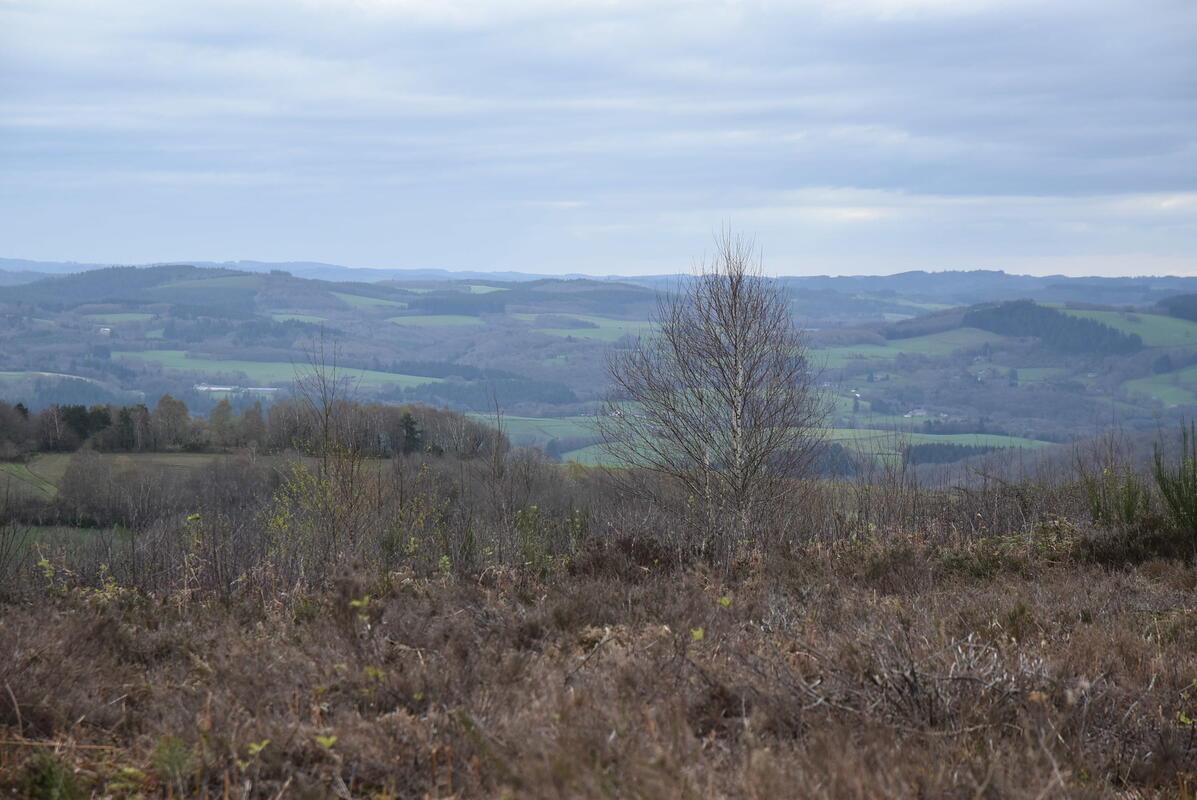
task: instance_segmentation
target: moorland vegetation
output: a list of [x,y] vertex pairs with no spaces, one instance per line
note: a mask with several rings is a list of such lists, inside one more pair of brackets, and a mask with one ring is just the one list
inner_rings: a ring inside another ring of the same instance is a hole
[[[827,480],[809,470],[778,477],[751,513],[712,514],[683,480],[653,467],[610,470],[553,462],[537,449],[512,447],[499,412],[490,428],[453,411],[356,403],[319,364],[296,398],[261,413],[224,411],[200,424],[168,397],[144,415],[145,450],[112,433],[129,407],[62,411],[4,410],[11,441],[37,450],[57,423],[75,431],[77,451],[36,455],[60,460],[63,471],[13,479],[0,510],[0,791],[14,797],[861,797],[1187,797],[1197,790],[1197,437],[1192,427],[1158,435],[1153,454],[1116,435],[1037,458],[992,452],[926,483],[909,459],[876,457],[847,479]],[[731,459],[711,458],[708,469],[725,470]]]

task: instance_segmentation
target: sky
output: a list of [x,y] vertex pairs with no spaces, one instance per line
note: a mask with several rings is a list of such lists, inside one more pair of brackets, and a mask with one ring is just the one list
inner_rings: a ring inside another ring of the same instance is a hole
[[1197,274],[1197,3],[1192,0],[486,0],[0,0],[0,257],[111,263],[205,260],[319,261],[354,266],[632,275],[686,271],[705,256],[716,232],[727,228],[754,237],[770,274],[887,274],[914,269],[1001,269],[1018,273],[1088,275]]

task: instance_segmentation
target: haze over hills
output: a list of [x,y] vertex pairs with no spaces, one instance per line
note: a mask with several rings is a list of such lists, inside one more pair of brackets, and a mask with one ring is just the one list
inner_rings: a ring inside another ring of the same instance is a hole
[[[77,269],[85,265],[49,265],[72,272],[41,277],[0,290],[0,398],[40,407],[48,403],[148,402],[168,392],[201,414],[227,396],[240,408],[288,393],[321,335],[336,343],[340,367],[360,398],[392,403],[420,402],[483,415],[501,405],[515,441],[542,446],[555,456],[591,461],[595,456],[591,415],[607,389],[604,368],[607,353],[653,332],[649,319],[660,291],[675,287],[684,275],[623,279],[422,271],[357,270],[329,265],[251,263],[254,269],[199,265]],[[1197,278],[1081,278],[1020,276],[991,271],[912,272],[876,277],[782,277],[796,321],[807,329],[813,363],[832,402],[831,437],[862,453],[896,446],[885,441],[897,430],[936,459],[956,458],[996,447],[1041,447],[1088,437],[1111,422],[1145,429],[1197,407],[1197,320],[1189,296],[1197,293]],[[304,271],[342,276],[338,281],[304,276]],[[6,266],[44,266],[8,260]]]
[[[1076,277],[1061,275],[1034,276],[986,269],[936,271],[912,270],[880,275],[842,275],[778,276],[778,280],[788,288],[856,293],[868,291],[896,292],[948,298],[965,303],[1025,296],[1049,301],[1070,299],[1085,302],[1148,302],[1173,293],[1197,290],[1197,277],[1178,276]],[[259,273],[282,270],[300,278],[352,282],[488,280],[517,282],[550,279],[586,279],[623,282],[669,291],[688,273],[635,276],[589,274],[574,272],[563,274],[505,271],[354,267],[306,261],[270,262],[247,260],[219,262],[185,260],[133,265],[69,262],[50,262],[0,257],[0,286],[27,283],[49,276],[79,273],[118,266],[188,266]]]
[[50,275],[70,274],[117,266],[137,266],[141,267],[183,265],[211,268],[231,269],[249,272],[268,272],[272,270],[283,270],[300,277],[328,280],[378,281],[399,279],[418,280],[487,279],[511,281],[531,280],[548,277],[567,278],[589,277],[579,273],[563,275],[548,275],[508,271],[491,272],[472,270],[364,268],[304,261],[292,262],[267,262],[244,260],[232,262],[184,261],[155,262],[151,264],[125,265],[94,263],[62,262],[45,262],[20,259],[0,258],[0,281],[4,280],[4,275],[34,276],[20,281],[9,280],[9,283],[26,282]]

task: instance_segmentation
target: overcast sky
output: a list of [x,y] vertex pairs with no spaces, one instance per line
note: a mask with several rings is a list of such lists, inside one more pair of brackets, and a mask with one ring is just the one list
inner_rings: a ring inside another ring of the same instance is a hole
[[357,266],[631,274],[684,271],[709,248],[712,232],[726,225],[757,237],[769,271],[780,274],[892,273],[909,269],[993,268],[1040,274],[1197,274],[1197,2],[1190,0],[971,2],[967,0],[832,0],[807,2],[642,0],[0,0],[0,257],[123,263],[181,260],[313,260]]

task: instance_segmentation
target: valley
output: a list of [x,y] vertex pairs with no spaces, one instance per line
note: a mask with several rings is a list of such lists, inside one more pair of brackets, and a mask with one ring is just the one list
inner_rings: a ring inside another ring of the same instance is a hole
[[[259,264],[256,271],[182,265],[145,268],[107,268],[65,275],[13,273],[0,294],[0,397],[35,408],[51,402],[152,404],[165,393],[182,400],[194,414],[204,414],[225,397],[238,410],[293,393],[296,380],[309,373],[319,341],[343,391],[362,401],[415,402],[461,411],[492,422],[497,408],[513,444],[541,448],[555,459],[601,464],[592,418],[606,388],[605,359],[612,348],[631,347],[638,336],[650,336],[657,295],[684,278],[662,276],[623,280],[521,276],[516,280],[402,278],[399,272],[380,273],[379,281],[313,279]],[[808,362],[827,401],[826,438],[861,457],[887,457],[918,445],[952,445],[936,450],[938,460],[975,455],[982,449],[1035,449],[1086,439],[1110,427],[1145,430],[1197,408],[1197,322],[1160,302],[1197,290],[1195,279],[1037,279],[1000,273],[907,273],[864,282],[856,278],[781,278],[808,345]],[[1117,352],[1047,341],[1029,329],[982,329],[968,324],[969,311],[1025,298],[1061,326],[1073,321],[1110,334],[1133,342]]]

